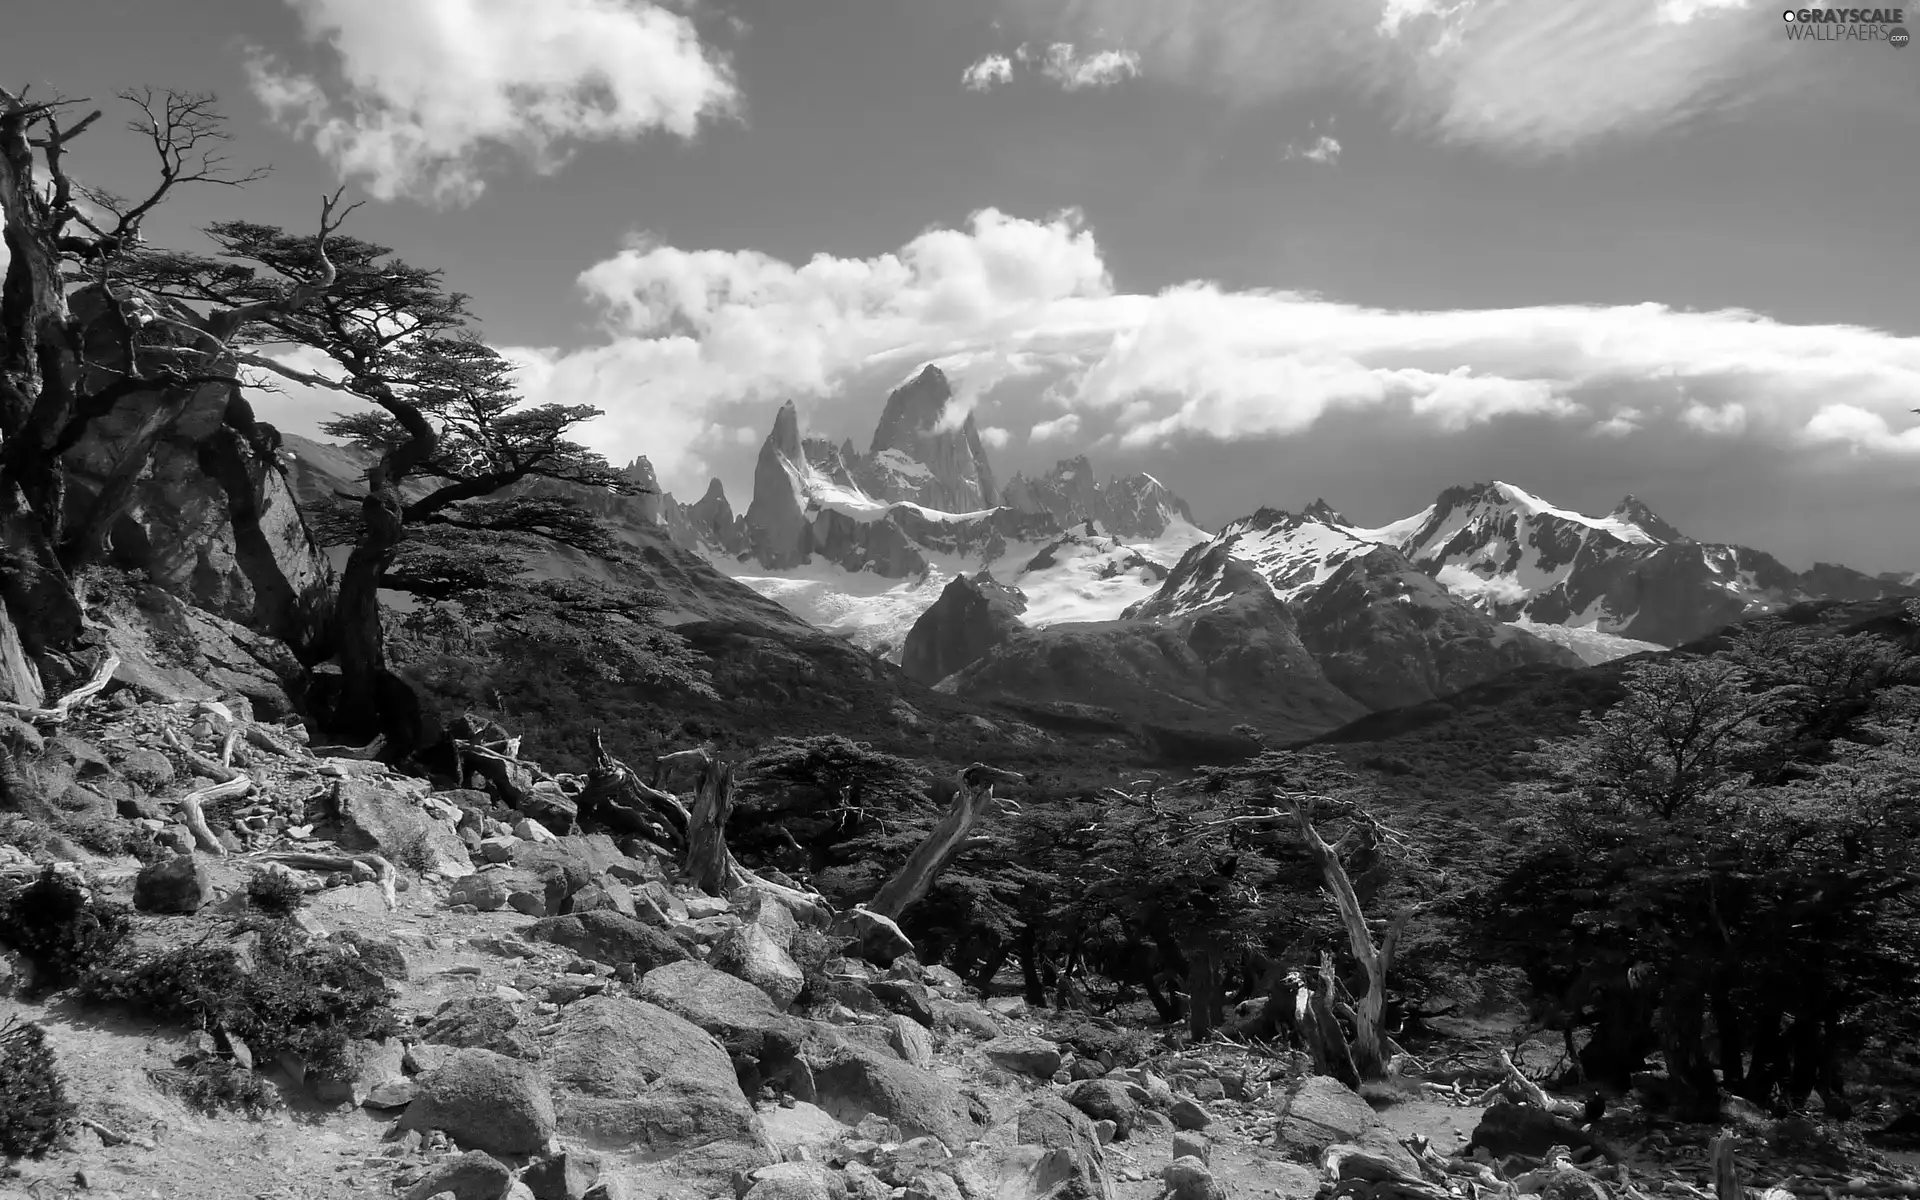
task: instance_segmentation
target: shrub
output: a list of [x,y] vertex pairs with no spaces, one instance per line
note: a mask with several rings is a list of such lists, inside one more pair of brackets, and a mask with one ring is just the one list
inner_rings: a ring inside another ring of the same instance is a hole
[[127,935],[128,919],[124,906],[95,902],[83,883],[49,865],[35,881],[0,897],[0,938],[33,962],[43,986],[51,988],[76,980],[118,948]]
[[21,1024],[12,1018],[0,1030],[0,1154],[9,1159],[41,1156],[59,1141],[75,1109],[68,1099],[51,1050],[47,1045],[43,1028],[37,1024]]
[[157,1086],[203,1112],[212,1115],[224,1110],[240,1112],[257,1119],[279,1106],[281,1101],[278,1091],[262,1077],[230,1060],[215,1058],[203,1058],[170,1068],[148,1071]]
[[276,870],[258,872],[251,876],[247,885],[247,895],[251,907],[269,915],[284,916],[292,913],[304,905],[306,893],[301,881],[290,873]]
[[152,1016],[201,1028],[218,1028],[241,1038],[259,1055],[292,1054],[320,1072],[342,1067],[350,1039],[379,1039],[399,1032],[399,1023],[390,1006],[393,993],[378,976],[363,966],[349,948],[304,943],[285,922],[259,925],[248,969],[232,947],[199,945],[126,957],[97,968],[83,983],[83,995],[96,1002],[124,1002]]

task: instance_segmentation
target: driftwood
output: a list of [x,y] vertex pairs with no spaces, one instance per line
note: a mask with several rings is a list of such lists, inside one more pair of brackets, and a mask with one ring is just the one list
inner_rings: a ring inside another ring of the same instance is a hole
[[685,871],[693,885],[710,895],[724,897],[745,889],[782,903],[801,925],[824,929],[832,924],[834,913],[823,897],[767,880],[741,865],[726,844],[725,825],[734,804],[734,781],[730,765],[716,760],[702,751],[694,751],[703,758],[696,787],[696,798],[690,816]]
[[[1514,1063],[1508,1051],[1503,1049],[1498,1052],[1497,1060],[1504,1079],[1504,1086],[1517,1092],[1527,1104],[1552,1114],[1579,1122],[1584,1120],[1584,1107],[1570,1101],[1556,1100],[1548,1096],[1538,1084],[1524,1075]],[[1495,1092],[1502,1090],[1496,1086]]]
[[641,781],[636,772],[606,751],[599,731],[592,734],[594,761],[578,799],[580,815],[621,831],[640,834],[666,847],[670,853],[683,854],[688,846],[692,815],[675,795]]
[[940,822],[910,855],[898,872],[882,886],[866,907],[874,913],[896,921],[906,909],[923,897],[941,871],[959,854],[975,846],[968,836],[982,816],[1018,809],[1016,802],[993,795],[994,784],[1022,782],[1021,775],[976,763],[960,771],[952,804]]
[[186,737],[176,729],[169,727],[163,731],[162,740],[183,757],[196,772],[218,782],[227,783],[241,777],[241,773],[227,765],[199,752]]
[[100,693],[111,681],[114,673],[122,663],[118,655],[108,654],[97,667],[93,676],[86,682],[63,696],[51,706],[39,707],[0,701],[0,712],[33,724],[59,724],[67,720],[74,712]]
[[396,872],[390,861],[378,854],[330,855],[300,851],[275,851],[255,856],[259,861],[275,863],[301,870],[332,873],[337,872],[351,872],[356,866],[365,868],[373,873],[387,907],[391,911],[397,908]]
[[1319,971],[1322,986],[1318,992],[1302,978],[1296,993],[1294,1019],[1296,1029],[1309,1051],[1316,1073],[1334,1078],[1350,1087],[1357,1088],[1361,1081],[1349,1044],[1336,1018],[1334,993],[1336,974],[1330,953],[1323,951]]
[[239,798],[250,793],[255,785],[250,777],[236,773],[234,777],[211,786],[190,792],[174,802],[181,809],[183,821],[198,843],[211,853],[224,858],[227,853],[225,847],[214,834],[205,819],[203,806],[207,801]]
[[386,738],[383,733],[364,746],[356,747],[341,745],[331,745],[312,747],[312,753],[318,757],[368,761],[377,760],[386,747]]

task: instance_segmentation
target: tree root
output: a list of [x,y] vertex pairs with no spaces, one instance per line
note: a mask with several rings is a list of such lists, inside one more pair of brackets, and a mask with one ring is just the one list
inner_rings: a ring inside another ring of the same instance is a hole
[[8,702],[0,702],[0,712],[34,724],[59,724],[65,722],[73,712],[99,694],[111,681],[122,660],[117,655],[108,654],[102,661],[89,681],[63,696],[55,704],[45,707],[37,707]]

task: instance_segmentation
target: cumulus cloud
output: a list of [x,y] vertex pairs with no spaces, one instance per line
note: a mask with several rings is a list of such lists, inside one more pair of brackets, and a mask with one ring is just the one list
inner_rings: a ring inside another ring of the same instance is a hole
[[1006,55],[992,54],[984,57],[970,65],[963,73],[962,80],[963,86],[972,91],[987,91],[999,85],[1010,83],[1013,77],[1013,63]]
[[1003,427],[993,426],[986,426],[979,429],[981,441],[990,449],[1002,449],[1010,443],[1010,431]]
[[439,204],[469,203],[481,194],[489,160],[512,155],[543,172],[555,171],[581,142],[633,139],[656,130],[690,139],[704,121],[737,111],[738,91],[726,63],[706,46],[688,16],[647,0],[413,0],[287,0],[299,17],[307,41],[323,46],[325,75],[299,70],[257,51],[248,66],[253,91],[276,119],[312,142],[342,176],[359,181],[377,198],[415,197]]
[[1617,138],[1649,135],[1774,98],[1804,97],[1810,73],[1845,70],[1832,56],[1791,55],[1776,12],[1761,10],[1753,0],[1590,0],[1577,4],[1534,4],[1489,0],[1236,0],[1000,0],[1012,20],[1042,39],[1099,36],[1132,48],[1151,75],[1245,103],[1312,95],[1334,88],[1375,101],[1404,129],[1456,144],[1470,144],[1530,158],[1558,155]]
[[625,454],[645,449],[670,480],[675,454],[692,464],[723,448],[706,427],[765,421],[765,403],[793,396],[819,404],[850,393],[880,393],[931,360],[956,379],[956,393],[992,427],[1031,423],[1029,441],[1104,439],[1132,449],[1186,439],[1274,438],[1306,430],[1333,414],[1374,413],[1442,436],[1503,421],[1568,422],[1570,432],[1625,433],[1652,428],[1691,438],[1763,438],[1781,446],[1845,440],[1872,454],[1902,452],[1920,440],[1911,410],[1920,391],[1920,341],[1853,326],[1788,325],[1747,311],[1681,312],[1656,304],[1427,311],[1381,310],[1283,290],[1231,290],[1200,280],[1145,294],[1117,290],[1092,231],[1074,211],[1035,221],[984,209],[963,228],[930,228],[895,251],[866,258],[817,257],[797,265],[755,251],[683,250],[644,238],[582,274],[581,284],[605,314],[608,345],[549,363],[565,394],[584,396],[610,412],[594,436]]
[[1302,160],[1326,165],[1330,165],[1337,162],[1342,152],[1342,144],[1331,135],[1321,135],[1312,142],[1304,145],[1290,143],[1283,151],[1283,158],[1287,160]]

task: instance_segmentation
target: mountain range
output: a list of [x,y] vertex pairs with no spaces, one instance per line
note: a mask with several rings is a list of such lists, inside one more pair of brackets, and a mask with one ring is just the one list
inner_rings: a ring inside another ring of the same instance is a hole
[[[1525,665],[1579,666],[1682,644],[1744,618],[1815,600],[1857,601],[1920,593],[1914,578],[1869,575],[1825,562],[1798,573],[1759,549],[1692,540],[1632,494],[1602,518],[1571,511],[1505,481],[1448,488],[1422,511],[1375,528],[1355,524],[1322,499],[1294,513],[1266,507],[1209,533],[1164,483],[1144,472],[1099,479],[1085,455],[1062,460],[1046,474],[998,479],[972,415],[959,407],[944,373],[928,365],[888,395],[868,447],[807,434],[791,401],[779,409],[759,456],[749,505],[737,514],[718,479],[690,505],[663,491],[645,457],[625,469],[642,494],[580,493],[579,500],[617,525],[647,529],[765,599],[717,598],[717,576],[679,570],[674,604],[692,615],[755,611],[771,599],[794,617],[900,666],[911,679],[966,698],[1129,723],[1218,729],[1245,722],[1280,734],[1310,736],[1372,711],[1430,701]],[[297,458],[341,452],[289,438]],[[591,568],[555,562],[563,574]]]

